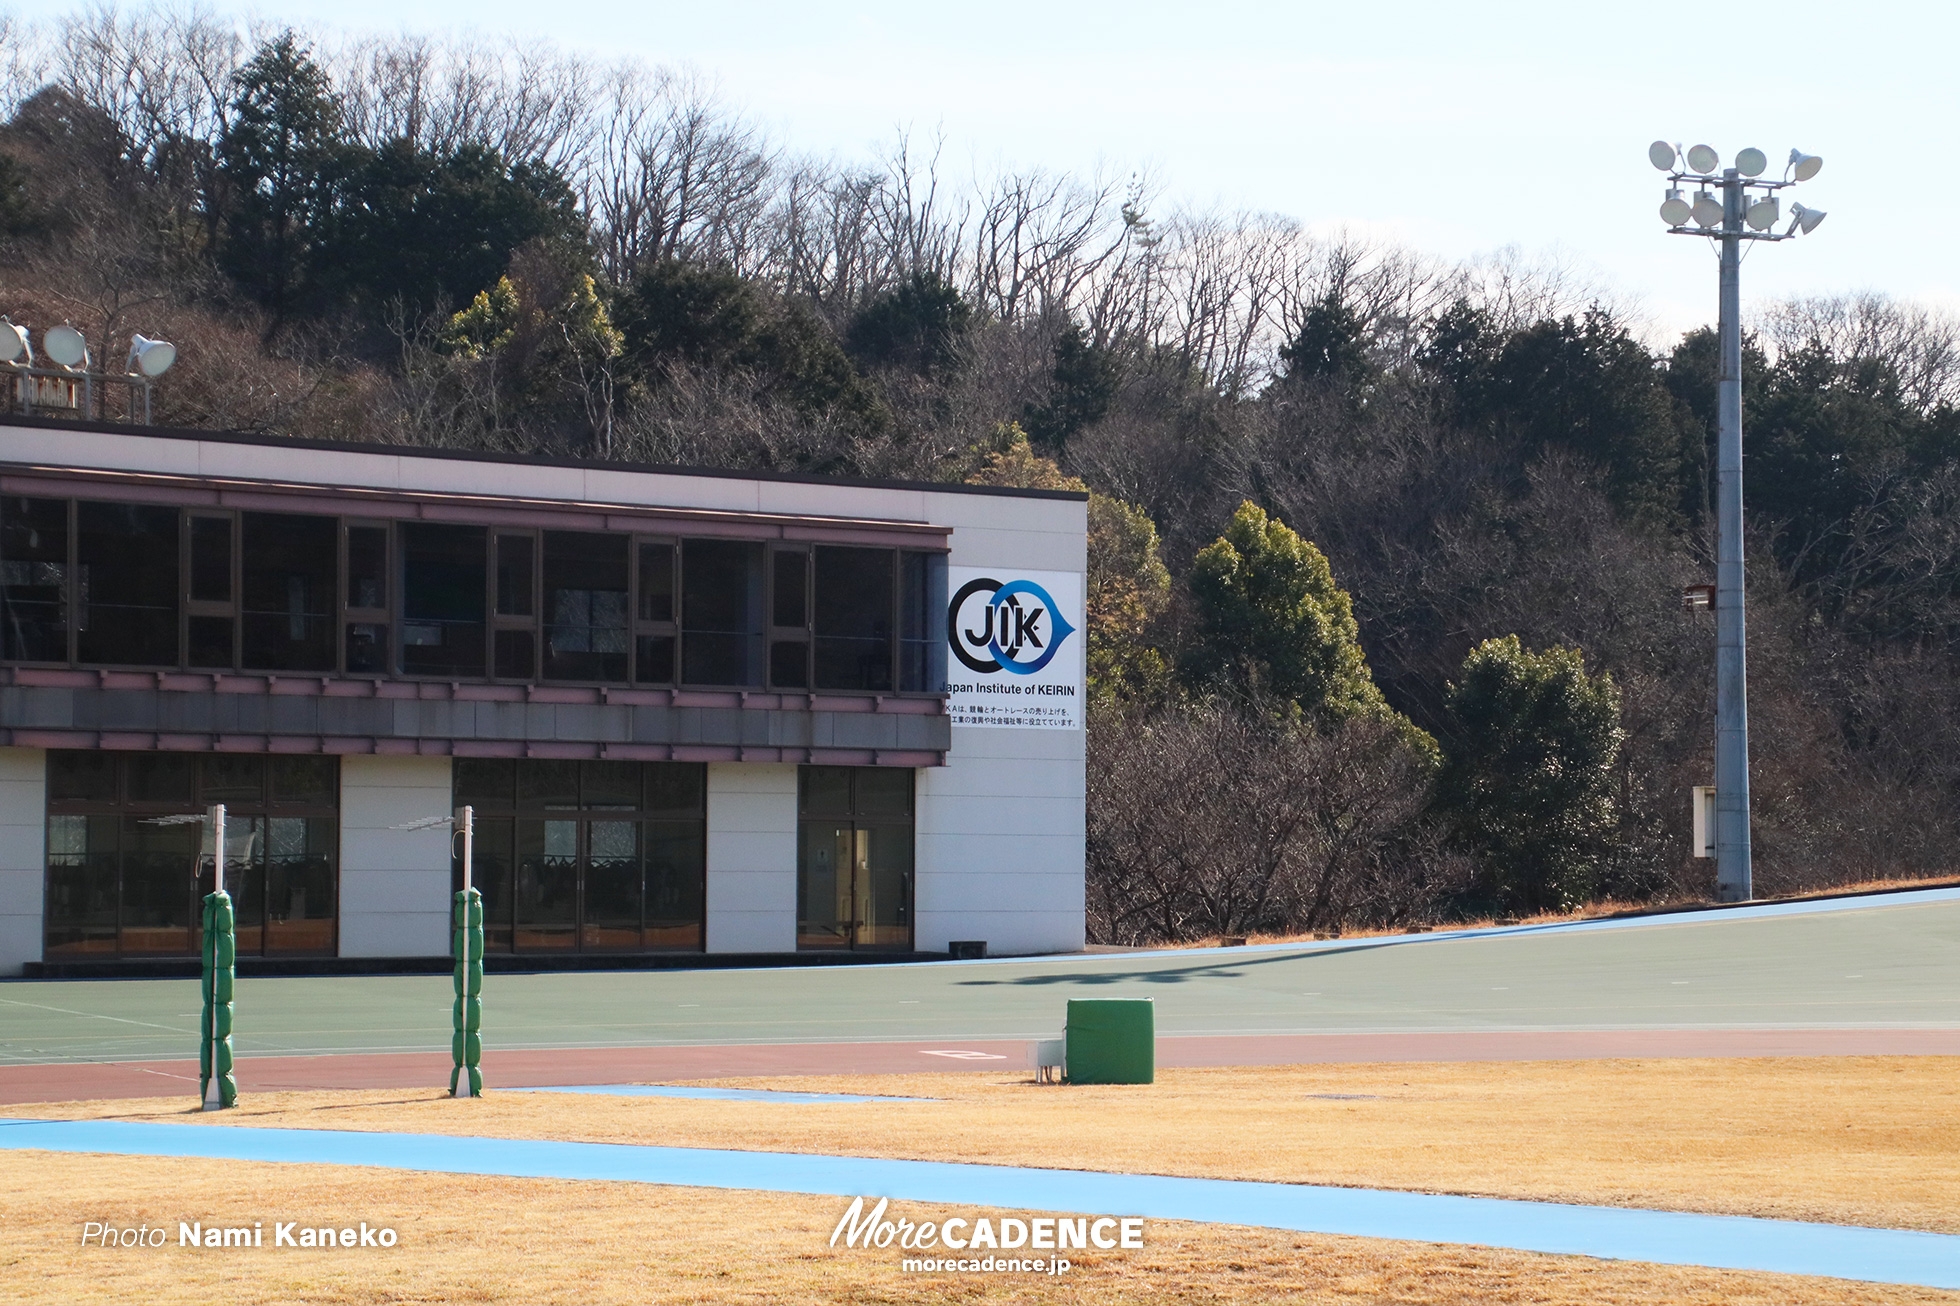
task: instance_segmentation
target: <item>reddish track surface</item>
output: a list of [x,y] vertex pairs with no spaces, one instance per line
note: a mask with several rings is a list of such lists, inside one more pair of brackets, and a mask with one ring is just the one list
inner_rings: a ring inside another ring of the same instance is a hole
[[[1960,1029],[1744,1030],[1549,1031],[1162,1037],[1157,1042],[1158,1065],[1176,1067],[1397,1062],[1504,1061],[1628,1058],[1896,1055],[1960,1055]],[[1024,1069],[1028,1047],[1025,1041],[778,1044],[486,1051],[484,1070],[489,1085],[506,1087],[679,1081],[744,1076]],[[196,1095],[196,1062],[184,1061],[37,1064],[0,1067],[0,1105],[79,1100]],[[241,1091],[424,1088],[447,1084],[451,1060],[443,1053],[244,1057],[236,1068]]]

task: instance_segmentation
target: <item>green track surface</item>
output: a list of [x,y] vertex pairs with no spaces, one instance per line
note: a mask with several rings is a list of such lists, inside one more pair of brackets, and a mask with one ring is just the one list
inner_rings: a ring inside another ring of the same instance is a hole
[[[1360,941],[1272,949],[1104,955],[974,964],[489,975],[485,983],[485,1042],[503,1048],[1054,1037],[1069,997],[1152,997],[1160,1035],[1581,1029],[1960,1027],[1960,894],[1850,900],[1814,914],[1670,916],[1608,928],[1581,926],[1450,937],[1411,936],[1372,946]],[[239,979],[235,1044],[239,1056],[447,1050],[450,1036],[451,979],[440,976]],[[179,1059],[195,1051],[199,997],[194,979],[0,982],[0,1064]]]

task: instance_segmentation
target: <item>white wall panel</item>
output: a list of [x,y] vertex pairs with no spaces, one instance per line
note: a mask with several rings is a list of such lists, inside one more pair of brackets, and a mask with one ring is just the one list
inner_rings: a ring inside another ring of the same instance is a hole
[[710,952],[786,952],[795,950],[796,910],[797,769],[794,765],[719,763],[708,766],[706,948]]
[[43,955],[44,921],[46,786],[46,755],[42,749],[0,748],[0,975],[20,975],[24,963],[41,961]]
[[449,815],[452,809],[451,764],[447,757],[345,756],[341,763],[341,817],[340,956],[444,956],[450,951],[449,930],[451,882],[450,831],[446,825],[418,831],[393,830],[388,827],[428,817]]

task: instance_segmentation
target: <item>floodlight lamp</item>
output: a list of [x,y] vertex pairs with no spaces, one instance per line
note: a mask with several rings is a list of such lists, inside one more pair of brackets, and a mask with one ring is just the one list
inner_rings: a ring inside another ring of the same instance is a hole
[[1705,175],[1713,173],[1720,163],[1719,155],[1714,148],[1705,144],[1697,144],[1687,150],[1687,158],[1690,168],[1694,171]]
[[1692,207],[1682,196],[1681,189],[1673,188],[1667,191],[1666,197],[1659,210],[1660,217],[1671,227],[1678,227],[1687,223],[1692,214]]
[[89,361],[86,341],[82,333],[70,325],[65,324],[48,329],[43,336],[43,348],[48,357],[60,367],[73,368],[85,365]]
[[1820,156],[1805,154],[1794,148],[1790,152],[1788,163],[1788,170],[1793,180],[1798,182],[1810,180],[1821,170],[1823,161]]
[[1776,196],[1763,196],[1748,207],[1745,213],[1747,223],[1754,231],[1767,231],[1776,224],[1780,217],[1780,206]]
[[1697,192],[1691,211],[1694,221],[1704,228],[1717,227],[1722,223],[1725,215],[1723,203],[1709,192],[1703,189]]
[[1649,145],[1649,157],[1654,167],[1662,171],[1670,171],[1675,167],[1679,153],[1679,147],[1662,140],[1656,140]]
[[152,379],[161,375],[175,363],[177,352],[175,346],[165,341],[149,339],[140,334],[133,334],[127,366],[128,372]]
[[1759,176],[1767,167],[1767,158],[1763,151],[1750,147],[1740,151],[1736,157],[1736,168],[1743,176],[1754,177]]
[[12,323],[10,319],[0,317],[0,363],[12,364],[17,363],[28,366],[32,366],[32,350],[26,330]]
[[1809,208],[1799,203],[1792,206],[1792,222],[1785,233],[1786,236],[1794,233],[1811,234],[1827,215],[1824,211]]

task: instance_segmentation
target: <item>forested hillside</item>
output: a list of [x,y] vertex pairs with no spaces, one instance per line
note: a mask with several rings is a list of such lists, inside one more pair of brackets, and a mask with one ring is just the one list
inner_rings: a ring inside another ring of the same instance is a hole
[[[1688,857],[1688,790],[1712,775],[1712,616],[1682,610],[1681,587],[1708,581],[1716,350],[1708,330],[1657,347],[1606,298],[1557,269],[1507,255],[1463,267],[1367,243],[1312,239],[1283,217],[1165,208],[1146,180],[1003,171],[974,178],[936,141],[902,137],[871,163],[799,158],[686,75],[514,47],[235,31],[210,19],[98,15],[55,29],[0,17],[0,312],[36,329],[70,320],[110,359],[135,329],[179,344],[156,414],[163,424],[670,463],[1091,489],[1091,927],[1109,942],[1379,924],[1706,893],[1713,864]],[[1960,808],[1960,326],[1906,303],[1869,297],[1778,305],[1753,323],[1745,381],[1758,893],[1952,870]]]

